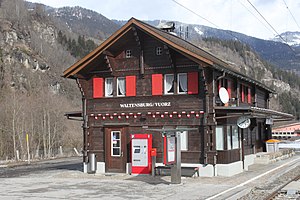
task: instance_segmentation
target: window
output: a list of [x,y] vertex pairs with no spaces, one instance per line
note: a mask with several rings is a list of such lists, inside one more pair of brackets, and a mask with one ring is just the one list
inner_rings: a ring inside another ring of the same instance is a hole
[[177,90],[178,94],[186,94],[188,89],[187,78],[187,74],[185,73],[179,73],[177,77],[177,82],[178,82],[177,86]]
[[180,146],[182,151],[187,151],[188,149],[188,131],[182,131],[181,133],[180,131],[180,136],[181,142]]
[[231,92],[233,88],[233,86],[232,88],[233,84],[231,80],[223,78],[224,79],[221,79],[217,81],[218,91],[219,91],[221,87],[227,88],[226,89],[228,93],[230,99],[231,97],[231,93],[233,92]]
[[111,134],[111,156],[120,157],[121,155],[121,132],[119,131],[112,131]]
[[162,47],[156,47],[156,55],[162,55]]
[[130,50],[126,50],[125,53],[125,57],[127,58],[131,58],[132,56],[132,51]]
[[239,148],[239,137],[238,128],[235,124],[235,126],[232,126],[232,148],[235,149]]
[[223,126],[217,126],[216,129],[216,150],[224,150],[224,133]]
[[117,80],[117,96],[125,96],[126,94],[125,78],[123,77],[118,77]]
[[174,94],[174,74],[165,74],[164,79],[164,94]]
[[227,150],[236,149],[240,148],[239,147],[239,139],[238,128],[235,124],[234,126],[227,126]]
[[252,98],[251,89],[252,88],[248,87],[248,93],[247,100],[250,105],[252,102]]
[[251,94],[251,88],[242,84],[240,84],[240,94],[241,102],[246,103],[251,103],[251,97],[252,99]]
[[232,145],[231,134],[231,127],[229,126],[227,126],[227,150],[228,150],[232,149]]
[[[187,151],[188,149],[188,131],[184,131],[180,132],[180,137],[181,141],[180,144],[179,144],[182,151]],[[172,126],[164,126],[163,129],[174,129],[174,127]],[[175,128],[185,128],[187,127],[179,126],[177,127]]]
[[106,78],[105,81],[105,97],[112,97],[113,95],[113,78]]
[[177,77],[177,87],[175,87],[174,80],[175,75],[173,74],[165,74],[164,76],[161,74],[152,74],[152,95],[172,94],[176,93],[177,94],[198,94],[198,72],[189,72],[187,73],[180,73],[176,75]]
[[[180,146],[182,151],[187,151],[188,149],[188,131],[182,131],[181,133],[180,131],[180,136],[181,142]],[[187,127],[179,126],[176,128],[185,128]]]

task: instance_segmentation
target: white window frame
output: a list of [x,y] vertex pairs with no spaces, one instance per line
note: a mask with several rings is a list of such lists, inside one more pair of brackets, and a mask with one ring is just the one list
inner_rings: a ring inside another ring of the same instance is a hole
[[186,75],[187,79],[186,77],[186,87],[189,87],[188,86],[188,78],[187,73],[178,73],[177,76],[177,93],[180,94],[187,94],[188,90],[188,88],[185,89],[187,90],[185,92],[181,92],[179,91],[180,85],[180,78],[178,78],[182,75]]
[[231,127],[229,124],[227,127],[226,125],[227,133],[227,150],[232,150],[232,138]]
[[[125,77],[118,77],[117,80],[117,96],[122,97],[126,96],[126,81]],[[119,94],[119,89],[120,79],[124,79],[124,94]]]
[[162,47],[156,47],[156,55],[158,56],[162,55]]
[[[166,95],[170,95],[174,94],[175,90],[174,85],[174,81],[175,75],[173,74],[165,74],[164,77],[164,94]],[[167,76],[173,76],[173,81],[172,85],[173,89],[173,92],[167,92],[167,88],[166,79]]]
[[215,130],[216,140],[216,150],[224,150],[224,127],[222,126],[216,126],[216,132]]
[[[237,125],[233,125],[232,127],[231,125],[232,134],[231,132],[232,142],[232,149],[239,149],[240,147],[239,143],[240,143],[239,139],[240,140],[239,130]],[[237,132],[237,138],[233,137],[235,135],[234,132],[234,128]]]
[[[105,78],[105,97],[113,97],[114,85],[114,78]],[[107,85],[108,80],[111,80],[112,82],[112,86],[111,84],[112,90],[112,94],[108,94]]]
[[[180,132],[178,131],[180,134],[180,140],[181,142],[180,147],[181,151],[188,151],[188,131],[184,131]],[[181,127],[176,127],[179,128],[185,128],[187,127],[183,127],[179,126]]]
[[[120,151],[122,151],[121,146],[122,148],[121,141],[122,143],[121,138],[121,132],[119,131],[111,131],[111,156],[114,157],[121,157],[122,152]],[[114,155],[113,149],[115,148],[119,148],[119,155]],[[119,139],[114,139],[113,137],[113,133],[119,133]],[[113,145],[113,141],[119,141],[119,147],[114,147]]]
[[125,53],[125,58],[131,58],[132,56],[132,51],[130,50],[126,50]]

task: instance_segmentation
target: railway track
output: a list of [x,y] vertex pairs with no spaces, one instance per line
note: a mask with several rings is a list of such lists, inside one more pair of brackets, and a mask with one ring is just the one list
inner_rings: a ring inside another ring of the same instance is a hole
[[[294,199],[299,200],[300,198],[300,189],[299,191],[300,183],[300,175],[297,176],[291,180],[284,184],[279,188],[268,196],[266,199],[267,200],[279,200],[290,199]],[[293,189],[292,188],[290,192],[288,188],[285,188],[290,185],[293,184],[291,185],[296,185],[299,187],[293,187],[295,188],[295,190]],[[296,188],[297,188],[299,189],[297,190]]]

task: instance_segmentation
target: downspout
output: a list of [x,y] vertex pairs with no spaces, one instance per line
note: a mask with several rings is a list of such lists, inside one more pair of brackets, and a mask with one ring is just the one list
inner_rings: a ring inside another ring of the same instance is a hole
[[219,76],[216,80],[216,81],[221,79],[225,77],[226,73],[227,72],[223,71],[223,75]]
[[87,151],[87,144],[86,146],[87,141],[87,137],[88,121],[86,107],[86,100],[85,95],[84,93],[81,85],[78,78],[76,78],[76,82],[80,90],[82,97],[82,112],[83,122],[82,126],[83,130],[83,162],[86,163],[88,162]]
[[[222,75],[216,78],[215,75],[215,71],[213,71],[213,114],[214,112],[213,118],[215,125],[217,125],[216,114],[215,110],[216,102],[216,82],[221,79],[225,77],[226,76],[226,72],[224,70]],[[213,176],[216,176],[217,175],[216,172],[217,156],[218,154],[216,149],[216,155],[214,156],[213,167]],[[214,130],[214,133],[216,133],[216,130]],[[218,90],[217,92],[219,92]]]

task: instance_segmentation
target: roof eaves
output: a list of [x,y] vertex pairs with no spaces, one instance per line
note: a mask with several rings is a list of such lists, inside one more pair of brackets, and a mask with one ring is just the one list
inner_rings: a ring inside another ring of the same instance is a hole
[[[74,75],[75,74],[82,69],[93,60],[98,56],[105,50],[117,39],[118,39],[130,30],[129,28],[136,20],[133,18],[131,18],[128,22],[113,34],[106,40],[101,44],[94,50],[88,54],[83,58],[74,64],[63,72],[63,77],[68,78],[72,78]],[[126,30],[127,28],[127,32]]]
[[275,94],[276,92],[276,91],[268,87],[262,83],[247,76],[239,72],[232,69],[227,69],[229,68],[218,65],[213,65],[214,68],[221,71],[224,71],[229,74],[237,77],[241,79],[246,81],[247,82],[254,84],[266,90],[271,93]]

